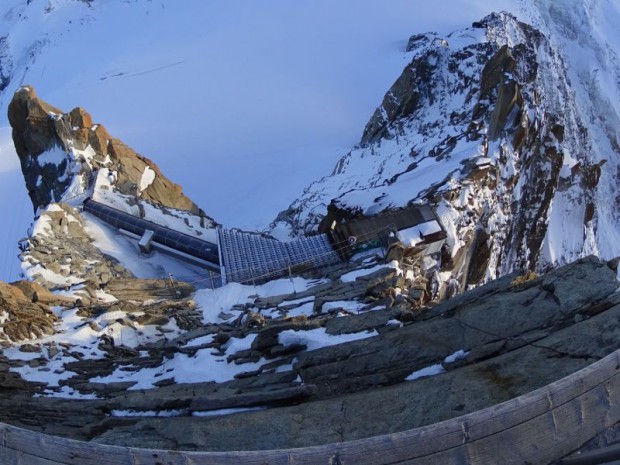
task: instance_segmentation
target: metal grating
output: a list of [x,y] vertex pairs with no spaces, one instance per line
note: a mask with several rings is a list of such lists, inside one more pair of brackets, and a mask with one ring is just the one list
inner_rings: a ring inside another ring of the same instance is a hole
[[270,279],[286,276],[291,272],[298,272],[304,269],[315,268],[340,262],[339,255],[334,251],[326,234],[301,238],[291,242],[283,242],[257,234],[218,228],[218,245],[181,233],[89,199],[84,204],[83,210],[90,213],[114,227],[128,231],[140,237],[148,230],[153,232],[152,240],[167,247],[204,260],[218,267],[223,266],[227,282],[252,283],[266,282]]
[[283,242],[259,235],[234,230],[218,229],[219,244],[227,282],[254,283],[264,282],[270,279],[286,276],[292,271],[297,271],[301,267],[315,268],[340,262],[339,256],[333,249],[326,235],[320,235],[302,238],[289,242]]

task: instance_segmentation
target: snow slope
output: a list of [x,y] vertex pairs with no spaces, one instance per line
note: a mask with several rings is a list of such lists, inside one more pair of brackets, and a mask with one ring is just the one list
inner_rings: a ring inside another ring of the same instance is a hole
[[469,24],[495,9],[516,8],[511,1],[494,2],[445,0],[438,4],[421,5],[417,0],[400,0],[387,3],[374,0],[291,2],[283,0],[219,2],[209,0],[155,1],[3,0],[0,5],[0,86],[7,86],[0,94],[0,214],[8,220],[0,232],[0,279],[9,280],[18,278],[17,240],[25,235],[32,214],[10,138],[6,110],[15,89],[22,84],[32,84],[42,98],[67,111],[81,105],[117,137],[153,160],[218,222],[247,229],[265,229],[277,212],[285,208],[309,182],[329,172],[335,161],[357,141],[369,116],[406,62],[404,50],[410,34],[432,30],[444,33]]
[[578,116],[587,128],[589,135],[586,147],[574,147],[575,152],[584,151],[583,155],[591,164],[604,162],[599,183],[593,199],[589,199],[601,213],[592,226],[597,231],[587,230],[583,240],[567,245],[565,235],[567,220],[574,212],[574,203],[566,200],[571,200],[569,192],[554,205],[550,221],[551,232],[544,245],[549,259],[555,261],[561,256],[570,261],[581,253],[594,253],[603,257],[611,258],[620,254],[620,212],[618,206],[620,198],[619,186],[620,164],[620,34],[617,28],[617,22],[620,17],[620,6],[617,2],[588,0],[576,3],[569,8],[558,8],[557,2],[545,0],[532,20],[533,24],[544,25],[550,30],[550,34],[567,63],[568,77],[572,86]]

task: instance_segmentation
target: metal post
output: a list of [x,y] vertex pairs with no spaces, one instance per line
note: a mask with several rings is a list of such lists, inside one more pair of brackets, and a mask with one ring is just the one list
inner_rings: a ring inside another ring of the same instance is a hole
[[296,293],[295,284],[293,279],[292,272],[292,268],[289,262],[287,262],[288,273],[289,275],[289,279],[293,287],[294,293],[295,295]]
[[251,277],[252,282],[254,287],[256,287],[256,284],[254,276],[253,269],[251,266],[249,269]]
[[172,273],[169,273],[168,275],[173,298],[176,297],[178,297],[181,291],[175,290]]
[[210,281],[211,289],[214,290],[214,286],[213,275],[211,271],[212,270],[208,270],[209,276]]

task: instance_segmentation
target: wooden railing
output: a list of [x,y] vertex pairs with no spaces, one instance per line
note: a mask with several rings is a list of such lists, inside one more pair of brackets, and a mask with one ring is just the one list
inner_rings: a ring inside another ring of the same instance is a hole
[[77,441],[43,434],[0,423],[0,463],[4,465],[17,464],[26,465],[185,465],[280,464],[284,465],[337,464],[481,464],[544,464],[564,456],[604,429],[620,421],[620,351],[616,351],[603,359],[567,377],[534,391],[500,404],[446,421],[401,432],[341,443],[292,449],[232,452],[186,452],[132,448]]

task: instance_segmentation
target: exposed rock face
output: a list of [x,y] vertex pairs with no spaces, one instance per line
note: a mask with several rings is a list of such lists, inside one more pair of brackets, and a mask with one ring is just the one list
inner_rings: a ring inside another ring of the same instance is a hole
[[37,302],[49,306],[57,306],[70,307],[74,306],[76,302],[75,298],[54,294],[40,284],[36,282],[22,280],[11,283],[11,285],[18,289],[29,299],[33,302]]
[[81,183],[85,189],[98,169],[105,168],[114,174],[113,188],[124,194],[132,195],[161,206],[190,212],[205,217],[204,213],[188,198],[182,193],[182,188],[165,177],[151,160],[138,154],[119,140],[112,137],[102,125],[94,124],[89,114],[81,108],[77,108],[68,113],[64,113],[42,101],[31,87],[24,87],[17,91],[9,107],[9,120],[13,129],[13,138],[22,166],[28,191],[35,209],[45,207],[52,202],[59,202],[72,183]]
[[620,215],[618,205],[605,199],[619,197],[617,178],[620,156],[615,136],[610,136],[610,150],[595,150],[597,128],[588,126],[588,109],[578,106],[563,58],[544,34],[506,14],[492,14],[471,28],[443,37],[433,34],[412,36],[407,49],[413,56],[367,124],[359,146],[340,160],[331,175],[311,185],[288,210],[280,214],[275,224],[288,226],[294,235],[316,230],[328,210],[342,218],[372,215],[414,203],[428,203],[436,209],[448,234],[438,275],[445,293],[449,282],[457,282],[460,291],[516,270],[543,270],[594,252],[611,259],[620,253],[615,240],[609,240],[609,230],[617,231]]
[[13,129],[13,138],[16,149],[19,156],[29,195],[35,209],[46,206],[55,199],[59,200],[71,181],[68,172],[70,168],[68,160],[64,159],[56,163],[39,163],[36,158],[45,152],[59,146],[61,141],[57,138],[53,116],[62,114],[62,112],[37,98],[31,88],[24,88],[16,94],[9,107],[9,120]]
[[58,319],[48,306],[36,301],[36,299],[26,297],[19,287],[0,282],[0,341],[20,342],[34,338],[50,335],[54,333],[54,324]]

